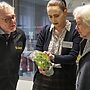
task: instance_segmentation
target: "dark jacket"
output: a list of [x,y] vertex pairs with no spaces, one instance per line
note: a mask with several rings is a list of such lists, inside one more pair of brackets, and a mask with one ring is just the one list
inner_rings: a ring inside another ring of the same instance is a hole
[[[77,75],[76,88],[76,90],[90,90],[90,50],[89,52],[90,48],[87,48],[88,50],[87,54],[86,52],[84,56],[82,56],[79,62],[79,67]],[[82,46],[81,48],[82,52],[84,49]],[[86,43],[86,42],[82,44],[85,46],[84,44]],[[90,47],[90,45],[88,46]]]
[[[40,71],[37,71],[35,75],[34,80],[33,90],[75,90],[75,86],[76,74],[76,60],[79,50],[79,43],[81,39],[78,34],[76,30],[74,29],[73,24],[69,33],[69,31],[66,32],[66,37],[65,35],[64,41],[73,42],[73,46],[72,49],[68,48],[62,48],[62,52],[61,55],[55,55],[54,63],[60,63],[62,67],[61,69],[59,68],[54,68],[54,75],[53,75],[49,77],[43,75],[38,72]],[[43,30],[42,30],[38,36],[37,44],[36,45],[36,49],[42,51],[47,51],[48,49],[49,44],[51,39],[52,34],[52,30],[51,33],[49,29],[51,28],[49,26],[45,26]]]
[[18,29],[16,31],[11,33],[9,38],[5,36],[7,35],[3,34],[0,34],[0,90],[15,90],[16,85],[18,80],[18,78],[19,74],[18,76],[19,66],[20,62],[21,54],[23,51],[25,47],[25,44],[26,40],[24,32]]

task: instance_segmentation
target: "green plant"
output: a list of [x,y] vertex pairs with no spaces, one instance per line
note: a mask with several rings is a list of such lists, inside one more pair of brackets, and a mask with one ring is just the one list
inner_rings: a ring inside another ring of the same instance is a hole
[[32,52],[30,56],[33,61],[37,64],[38,68],[43,69],[41,70],[45,71],[45,75],[48,76],[49,76],[53,75],[54,71],[53,70],[53,65],[49,59],[48,55],[40,51],[35,50],[35,51]]
[[36,63],[38,66],[39,67],[44,70],[48,70],[49,68],[50,65],[51,67],[51,63],[49,59],[48,55],[40,51],[35,53],[35,57],[33,58]]

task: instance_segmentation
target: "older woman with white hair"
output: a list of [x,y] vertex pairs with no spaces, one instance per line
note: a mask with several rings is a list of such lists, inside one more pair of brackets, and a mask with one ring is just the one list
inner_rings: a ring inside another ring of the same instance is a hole
[[[83,41],[81,43],[81,51],[80,49],[81,53],[81,57],[79,61],[79,66],[77,76],[76,86],[76,90],[90,90],[90,4],[82,6],[76,8],[73,13],[74,16],[77,24],[76,29],[77,27],[77,30],[82,38],[83,38]],[[82,45],[83,43],[83,47]]]

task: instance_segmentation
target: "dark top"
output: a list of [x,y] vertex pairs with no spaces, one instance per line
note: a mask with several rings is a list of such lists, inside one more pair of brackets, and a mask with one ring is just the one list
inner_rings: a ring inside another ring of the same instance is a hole
[[[74,29],[73,24],[71,27],[71,30],[66,32],[66,34],[64,40],[64,41],[73,42],[73,46],[70,50],[70,48],[62,48],[62,50],[61,55],[55,55],[54,63],[60,63],[62,67],[63,68],[54,68],[54,75],[53,75],[49,77],[43,75],[39,73],[39,71],[37,70],[35,75],[34,77],[34,81],[33,90],[75,90],[75,86],[76,74],[76,60],[79,50],[79,43],[81,39],[79,36],[78,32]],[[49,44],[51,39],[52,34],[52,30],[51,33],[49,29],[51,28],[47,25],[43,28],[43,29],[38,36],[36,47],[37,50],[43,51],[47,51],[48,49]]]
[[[90,51],[86,52],[88,53],[85,53],[85,55],[81,57],[80,61],[79,62],[79,66],[77,76],[76,86],[76,90],[90,90]],[[81,55],[83,51],[86,44],[87,39],[86,41],[85,39],[81,42],[80,46],[81,46],[80,52],[81,50]],[[90,50],[90,48],[88,48],[86,49]],[[89,42],[90,42],[90,41],[89,40]]]
[[0,90],[15,90],[16,85],[18,78],[19,74],[18,76],[19,66],[20,62],[21,54],[23,51],[25,47],[26,38],[24,32],[19,29],[15,30],[17,31],[11,33],[10,36],[11,37],[8,37],[4,34],[0,34]]

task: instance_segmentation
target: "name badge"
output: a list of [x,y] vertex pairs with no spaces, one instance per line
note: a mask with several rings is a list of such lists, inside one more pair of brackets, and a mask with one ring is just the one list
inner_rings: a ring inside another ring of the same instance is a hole
[[62,46],[62,47],[67,48],[72,48],[73,46],[73,42],[63,41]]

